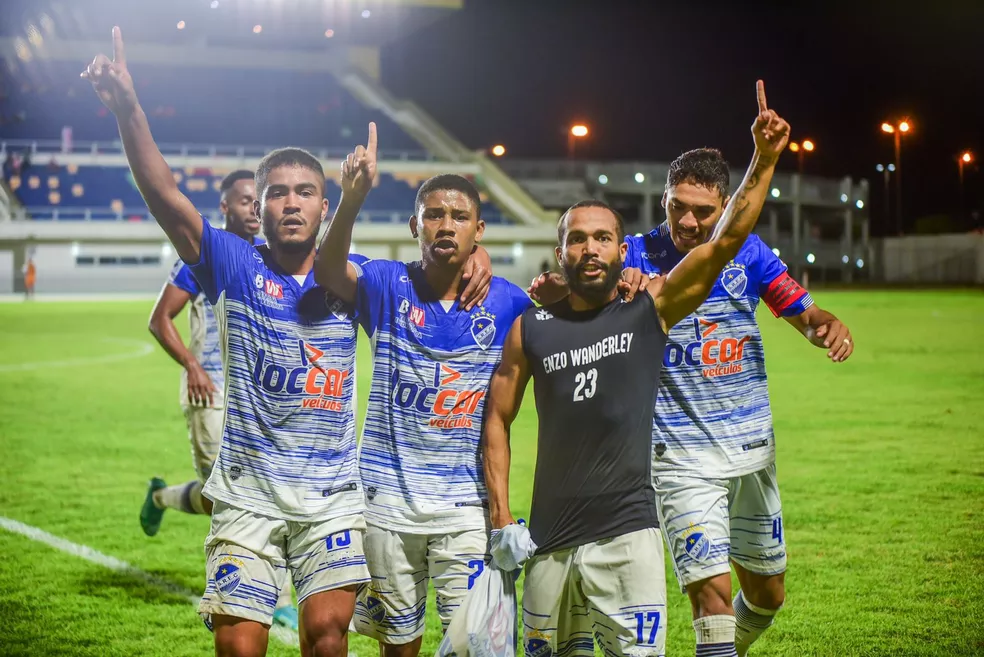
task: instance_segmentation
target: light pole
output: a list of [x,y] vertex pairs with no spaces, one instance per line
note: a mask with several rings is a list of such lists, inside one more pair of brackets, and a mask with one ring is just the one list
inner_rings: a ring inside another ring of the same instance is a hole
[[973,161],[973,154],[969,151],[964,151],[957,159],[958,165],[960,192],[959,198],[960,202],[960,213],[961,219],[963,219],[964,211],[964,167]]
[[575,124],[570,129],[568,133],[568,159],[573,159],[574,155],[576,139],[585,138],[588,134],[588,127],[582,124]]
[[891,210],[890,187],[890,174],[896,170],[895,164],[889,163],[887,166],[880,163],[876,165],[876,171],[883,173],[884,185],[884,195],[885,221],[886,230],[891,222]]
[[806,153],[812,153],[815,148],[815,144],[812,140],[806,139],[799,143],[795,142],[789,143],[789,150],[797,154],[797,164],[798,172],[802,175],[804,168],[804,157]]
[[885,133],[893,135],[894,139],[895,166],[896,180],[896,199],[897,229],[898,235],[902,234],[903,215],[902,200],[901,154],[901,139],[903,134],[907,134],[911,129],[911,125],[908,120],[902,120],[896,125],[886,122],[881,123],[881,130]]

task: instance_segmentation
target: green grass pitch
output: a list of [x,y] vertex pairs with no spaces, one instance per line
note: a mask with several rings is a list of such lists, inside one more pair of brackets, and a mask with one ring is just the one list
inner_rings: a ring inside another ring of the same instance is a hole
[[[984,655],[984,297],[978,292],[820,292],[816,299],[851,325],[858,348],[850,362],[836,365],[766,310],[759,315],[766,344],[789,555],[788,600],[775,625],[752,650],[754,656],[939,655]],[[184,423],[178,404],[178,369],[158,347],[145,356],[88,364],[85,359],[130,353],[153,341],[145,329],[149,302],[4,304],[0,310],[0,514],[126,561],[162,580],[199,593],[203,586],[203,542],[209,519],[169,511],[156,538],[143,535],[136,520],[148,477],[158,473],[174,484],[194,477]],[[0,529],[0,655],[202,655],[211,653],[211,638],[187,598]],[[512,506],[517,517],[528,513],[535,452],[536,416],[529,398],[514,429]],[[689,605],[669,572],[668,656],[693,655]],[[432,655],[440,636],[431,604],[422,655]],[[360,400],[365,403],[369,370],[365,342],[361,345]],[[360,657],[377,655],[374,644],[355,637],[350,646]],[[297,654],[296,649],[271,641],[269,655]]]

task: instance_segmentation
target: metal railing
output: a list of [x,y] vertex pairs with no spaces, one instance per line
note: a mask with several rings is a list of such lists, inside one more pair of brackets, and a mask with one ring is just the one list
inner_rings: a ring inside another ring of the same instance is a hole
[[[30,153],[32,160],[37,156],[68,154],[123,154],[122,143],[118,141],[72,141],[69,149],[65,149],[61,140],[28,140],[9,139],[0,141],[0,157],[5,158],[8,153]],[[248,158],[261,158],[278,147],[261,146],[167,143],[159,143],[158,146],[164,156],[194,156]],[[438,160],[434,156],[423,150],[389,150],[383,149],[379,151],[379,159],[393,161],[415,161],[428,162]],[[352,149],[338,148],[311,147],[306,149],[322,160],[344,159]]]
[[[118,211],[106,208],[44,206],[28,206],[13,209],[12,219],[17,220],[60,221],[146,221],[153,219],[146,207],[124,208]],[[386,224],[396,225],[403,224],[409,219],[406,210],[363,210],[356,221],[363,223]],[[483,212],[483,218],[487,223],[496,224],[510,223],[498,212]],[[202,213],[211,223],[219,223],[223,220],[218,210]]]

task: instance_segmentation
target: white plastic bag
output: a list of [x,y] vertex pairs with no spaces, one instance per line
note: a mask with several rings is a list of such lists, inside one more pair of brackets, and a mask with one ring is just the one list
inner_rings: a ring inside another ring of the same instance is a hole
[[491,565],[487,565],[475,581],[465,599],[453,615],[447,631],[434,657],[515,657],[517,640],[517,599],[514,573],[504,572]]

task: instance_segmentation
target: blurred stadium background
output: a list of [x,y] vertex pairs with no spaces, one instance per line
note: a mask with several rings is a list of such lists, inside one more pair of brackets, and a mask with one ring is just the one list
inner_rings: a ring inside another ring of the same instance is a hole
[[[632,232],[647,232],[664,219],[659,203],[668,162],[585,159],[572,133],[565,159],[517,159],[486,144],[465,144],[418,105],[389,92],[382,82],[380,50],[399,35],[429,36],[464,0],[3,0],[0,16],[0,160],[0,297],[23,294],[23,264],[34,258],[39,297],[156,295],[176,257],[140,199],[122,155],[115,122],[78,74],[95,53],[110,49],[109,26],[121,24],[139,96],[180,188],[216,223],[219,181],[230,170],[253,167],[266,151],[285,145],[302,145],[318,155],[331,176],[373,120],[379,125],[382,174],[355,231],[356,250],[370,257],[416,259],[419,252],[406,227],[417,185],[435,173],[456,172],[471,177],[483,192],[488,246],[496,273],[523,286],[552,261],[556,219],[565,207],[588,196],[604,199],[624,213]],[[808,284],[847,287],[849,291],[825,292],[821,301],[851,325],[860,348],[850,364],[833,369],[789,331],[763,319],[793,560],[788,610],[756,655],[972,655],[984,652],[984,622],[974,610],[984,598],[981,508],[984,456],[979,417],[984,361],[980,338],[984,307],[979,292],[865,292],[870,286],[984,285],[984,235],[972,233],[874,238],[869,198],[887,191],[890,170],[872,171],[872,180],[802,174],[803,144],[778,175],[757,231]],[[149,302],[0,306],[0,448],[0,516],[17,519],[126,560],[154,576],[114,573],[37,545],[36,541],[0,531],[0,654],[203,655],[211,646],[183,592],[201,591],[201,542],[208,520],[171,513],[157,541],[140,535],[135,516],[147,479],[154,471],[175,479],[191,474],[177,396],[178,370],[145,334]],[[528,509],[536,416],[527,403],[516,440],[514,510]],[[671,575],[670,655],[693,654],[689,610]],[[431,607],[425,655],[440,638]],[[377,654],[368,641],[355,639],[352,650],[365,656]],[[729,153],[737,184],[746,153]],[[363,342],[361,381],[365,385],[369,364]],[[329,178],[328,199],[337,203],[339,187]],[[275,642],[269,654],[297,654]],[[160,581],[176,584],[178,592],[160,592]]]
[[[660,203],[667,162],[597,161],[579,158],[528,160],[496,156],[492,145],[465,145],[413,102],[395,97],[381,84],[380,48],[398,35],[433,30],[462,0],[359,2],[189,0],[161,3],[7,0],[0,47],[5,64],[0,81],[0,158],[4,162],[0,209],[0,295],[21,292],[24,258],[32,253],[38,270],[37,293],[155,293],[174,255],[146,212],[122,156],[114,119],[78,75],[85,61],[109,47],[106,26],[120,22],[129,44],[131,68],[155,135],[182,189],[205,214],[217,219],[218,182],[230,169],[252,168],[265,152],[283,145],[300,145],[317,153],[329,173],[337,171],[339,161],[362,138],[369,120],[378,122],[383,150],[379,186],[369,198],[357,234],[357,249],[369,257],[414,258],[415,249],[405,225],[418,183],[437,172],[457,172],[473,178],[484,193],[488,243],[498,273],[518,283],[528,281],[551,256],[554,218],[572,203],[589,196],[604,199],[621,210],[633,232],[646,232],[663,220]],[[871,185],[881,187],[881,173],[873,180],[802,175],[790,157],[789,170],[778,173],[758,232],[798,274],[813,282],[984,283],[984,237],[973,235],[872,239],[869,216]],[[731,154],[736,185],[745,154]],[[329,180],[328,198],[335,203],[339,189]],[[570,136],[571,152],[579,138]]]

